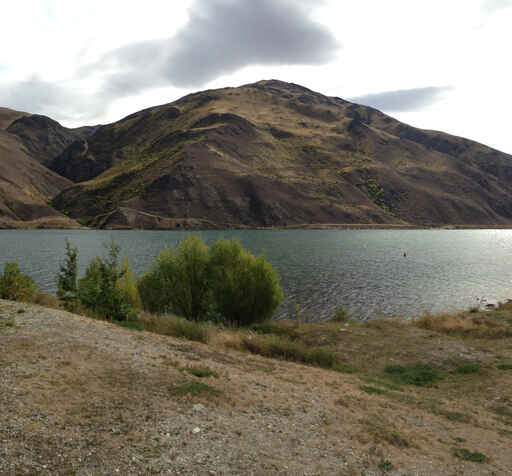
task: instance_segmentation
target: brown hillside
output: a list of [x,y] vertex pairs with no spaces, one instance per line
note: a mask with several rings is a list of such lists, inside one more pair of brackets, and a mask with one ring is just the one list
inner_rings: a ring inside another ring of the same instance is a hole
[[503,225],[512,223],[512,157],[469,140],[438,132],[421,130],[405,125],[374,109],[319,94],[297,85],[271,80],[234,88],[206,91],[187,96],[173,103],[140,111],[114,124],[102,127],[90,137],[74,143],[52,162],[50,168],[78,183],[55,198],[54,205],[74,218],[81,218],[96,226],[111,227],[171,227],[206,220],[210,226],[286,226],[298,224],[346,223],[443,225],[448,224]]
[[75,129],[72,129],[64,127],[56,121],[45,116],[35,114],[20,117],[14,121],[6,128],[7,132],[18,136],[29,155],[39,162],[46,165],[50,162],[66,148],[75,141],[91,135],[97,130],[99,126],[87,126]]
[[[0,128],[0,228],[41,227],[77,227],[76,223],[51,207],[47,202],[56,194],[71,185],[70,181],[54,173],[29,156],[20,140],[14,135]],[[3,108],[0,111],[0,124],[2,128],[7,128],[14,121],[25,114]]]

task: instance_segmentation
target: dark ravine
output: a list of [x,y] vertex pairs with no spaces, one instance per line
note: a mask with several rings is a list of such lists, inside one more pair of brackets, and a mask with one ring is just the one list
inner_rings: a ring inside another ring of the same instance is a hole
[[417,129],[402,123],[374,109],[316,93],[301,86],[270,79],[240,87],[206,91],[188,95],[175,102],[137,112],[115,123],[99,127],[67,129],[48,118],[21,113],[5,126],[5,133],[20,144],[25,154],[59,176],[67,184],[54,191],[51,205],[62,214],[89,226],[105,228],[198,228],[319,226],[330,224],[393,226],[512,226],[512,156],[469,140],[440,132]]

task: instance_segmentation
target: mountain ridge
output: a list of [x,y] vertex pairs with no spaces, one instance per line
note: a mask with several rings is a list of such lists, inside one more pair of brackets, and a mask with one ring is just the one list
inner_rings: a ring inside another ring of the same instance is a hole
[[[477,225],[512,226],[512,156],[473,141],[437,131],[419,129],[400,122],[377,110],[335,97],[328,97],[299,85],[275,80],[264,80],[234,88],[226,88],[196,92],[169,103],[141,110],[113,123],[85,130],[80,136],[50,143],[52,148],[39,153],[37,147],[26,148],[51,170],[73,183],[59,191],[51,202],[53,207],[73,219],[94,227],[115,228],[164,228],[283,227],[300,225],[349,224],[422,226]],[[16,123],[30,123],[29,119],[22,117]],[[7,129],[17,135],[12,124]]]

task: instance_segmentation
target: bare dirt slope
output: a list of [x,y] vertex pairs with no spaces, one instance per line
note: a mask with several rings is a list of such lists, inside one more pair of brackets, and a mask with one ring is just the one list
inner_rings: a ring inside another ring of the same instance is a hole
[[[461,395],[457,388],[465,385],[464,380],[436,388],[384,389],[369,393],[368,377],[338,373],[249,355],[144,332],[129,331],[104,322],[31,305],[0,300],[0,474],[77,475],[147,474],[288,475],[370,475],[374,474],[427,475],[501,475],[512,474],[511,429],[505,424],[506,410],[497,415],[490,408],[508,408],[511,374],[502,370],[499,381],[491,369],[494,356],[490,350],[419,329],[399,330],[400,338],[411,337],[411,345],[400,349],[383,328],[363,327],[342,332],[347,357],[366,354],[374,369],[381,364],[382,347],[394,343],[396,361],[415,348],[418,355],[430,351],[432,357],[480,359],[489,371],[478,379],[470,394]],[[456,449],[485,454],[485,462],[470,462],[454,455]],[[214,371],[216,375],[201,379],[189,374],[185,369],[200,365]],[[502,342],[496,352],[511,357],[510,343]],[[378,341],[379,331],[385,339]]]

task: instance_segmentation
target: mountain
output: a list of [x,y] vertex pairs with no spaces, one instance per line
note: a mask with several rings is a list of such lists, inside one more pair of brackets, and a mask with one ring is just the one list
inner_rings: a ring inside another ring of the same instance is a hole
[[56,121],[45,116],[35,115],[24,115],[11,122],[6,129],[9,133],[16,135],[21,141],[30,156],[45,165],[47,165],[68,146],[77,140],[91,136],[100,126],[87,126],[74,129],[65,128]]
[[7,131],[12,124],[30,116],[29,114],[0,107],[0,228],[39,227],[78,227],[77,223],[56,210],[48,204],[49,200],[62,190],[71,186],[72,182],[50,170],[31,157],[20,138]]
[[[334,97],[327,97],[298,85],[269,79],[240,87],[204,91],[186,96],[175,102],[142,110],[112,124],[68,130],[49,118],[0,109],[2,136],[28,163],[21,168],[40,166],[37,170],[53,184],[51,191],[35,176],[31,183],[44,190],[43,199],[52,198],[51,205],[65,215],[93,227],[116,228],[203,228],[362,224],[440,226],[449,225],[512,226],[512,156],[469,140],[440,132],[418,129],[404,124],[377,110]],[[6,171],[0,171],[5,182]]]
[[72,217],[100,227],[172,227],[277,226],[350,223],[438,225],[456,224],[487,225],[512,225],[512,157],[475,142],[440,132],[421,130],[402,123],[374,109],[333,97],[327,97],[295,84],[269,80],[240,87],[206,91],[186,96],[176,102],[143,110],[112,124],[101,127],[89,137],[74,142],[49,164],[54,171],[77,183],[59,194],[53,201],[55,207]]

